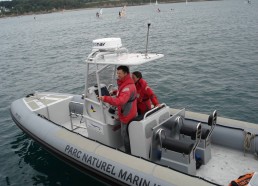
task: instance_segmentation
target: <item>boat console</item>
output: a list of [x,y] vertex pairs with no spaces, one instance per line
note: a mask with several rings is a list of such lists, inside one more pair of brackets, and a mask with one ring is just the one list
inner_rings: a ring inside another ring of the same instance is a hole
[[[120,65],[125,65],[130,66],[135,65],[139,65],[150,62],[163,57],[163,54],[156,54],[128,53],[126,48],[122,47],[122,43],[120,38],[103,38],[99,39],[93,40],[93,44],[92,51],[89,55],[86,60],[86,68],[84,102],[84,109],[85,113],[84,116],[85,122],[87,126],[88,137],[92,139],[100,142],[109,146],[116,148],[120,148],[122,144],[121,142],[120,125],[120,121],[118,120],[117,111],[111,108],[113,107],[107,103],[98,100],[98,96],[110,96],[107,86],[102,82],[106,82],[110,84],[116,84],[116,68]],[[96,76],[96,82],[95,86],[90,86],[90,74],[91,76],[93,71]],[[113,70],[111,73],[111,79],[106,79],[105,73],[106,73],[109,66],[112,66]],[[105,79],[101,78],[104,74]]]
[[85,101],[85,105],[86,113],[85,117],[87,121],[88,137],[92,139],[115,148],[120,148],[122,144],[121,141],[120,126],[120,122],[118,119],[117,112],[109,112],[109,110],[111,106],[110,105],[106,103],[102,103],[98,100],[98,96],[108,96],[110,95],[108,90],[105,84],[100,84],[100,88],[97,85],[89,87],[86,96]]

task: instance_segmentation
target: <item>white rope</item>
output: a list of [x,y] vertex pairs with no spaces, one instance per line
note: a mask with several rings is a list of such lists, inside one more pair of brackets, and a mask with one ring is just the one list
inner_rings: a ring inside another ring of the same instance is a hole
[[249,151],[251,147],[251,141],[254,139],[255,135],[249,132],[244,131],[244,156],[247,150],[248,151]]

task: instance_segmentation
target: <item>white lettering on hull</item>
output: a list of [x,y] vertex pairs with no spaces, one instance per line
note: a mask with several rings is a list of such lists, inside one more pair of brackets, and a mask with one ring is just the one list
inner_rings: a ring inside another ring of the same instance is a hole
[[72,146],[68,145],[65,146],[64,152],[70,156],[81,161],[82,162],[102,172],[131,185],[140,186],[160,186],[160,184],[154,183],[152,182],[154,181],[148,180],[148,179],[131,172],[128,170],[124,170],[123,168],[119,168],[114,165],[111,163],[105,161],[93,156],[86,153]]

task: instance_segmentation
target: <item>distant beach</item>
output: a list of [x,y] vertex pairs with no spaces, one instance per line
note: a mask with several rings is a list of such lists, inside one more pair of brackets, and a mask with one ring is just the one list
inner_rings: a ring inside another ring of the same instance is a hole
[[[88,7],[77,8],[59,9],[54,8],[51,10],[41,11],[29,12],[21,14],[18,13],[14,14],[0,14],[0,18],[13,17],[20,16],[33,15],[48,14],[58,12],[71,11],[75,11],[84,9],[88,10],[102,8],[110,8],[128,6],[141,6],[150,5],[150,3],[146,3],[126,2],[108,2],[108,4],[105,0],[105,2],[91,3],[89,3]],[[158,1],[160,5],[161,4],[178,3],[186,2],[187,1],[183,0],[167,0],[163,1]],[[217,0],[188,0],[187,2],[194,2],[209,1],[219,1]],[[155,4],[154,1],[153,4]]]

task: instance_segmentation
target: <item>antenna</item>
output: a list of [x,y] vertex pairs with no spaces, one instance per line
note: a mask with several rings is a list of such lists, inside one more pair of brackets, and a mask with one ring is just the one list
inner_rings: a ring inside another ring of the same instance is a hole
[[146,45],[146,49],[145,58],[147,58],[147,54],[148,56],[147,52],[148,53],[147,47],[148,49],[148,42],[149,34],[149,30],[151,23],[148,23],[147,37]]

